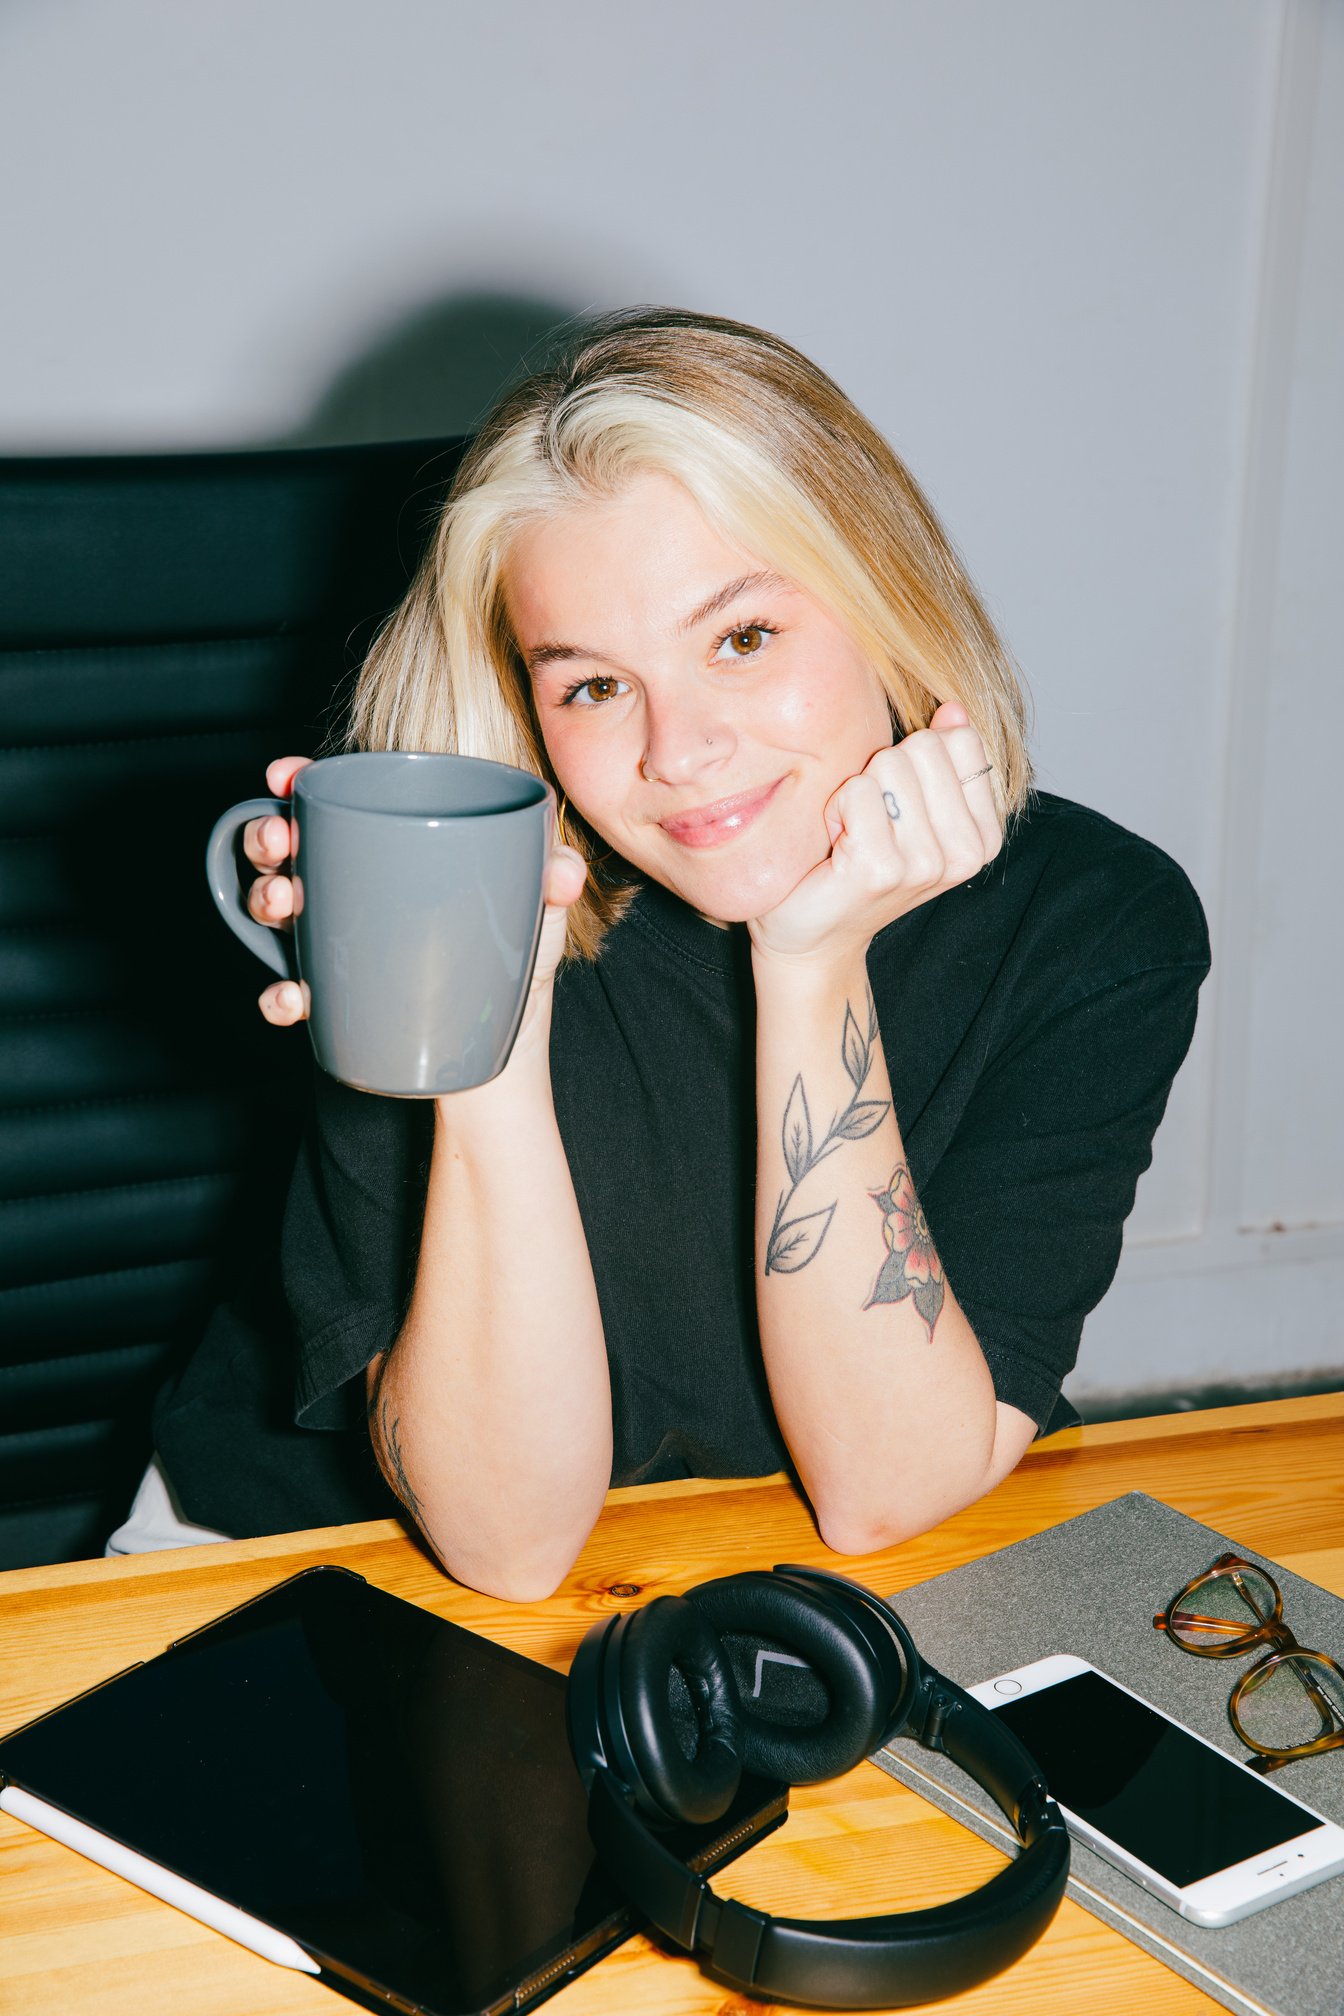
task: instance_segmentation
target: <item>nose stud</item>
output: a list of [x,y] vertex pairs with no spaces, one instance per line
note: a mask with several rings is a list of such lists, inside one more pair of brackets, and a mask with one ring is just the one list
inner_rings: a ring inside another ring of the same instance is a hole
[[[640,775],[648,782],[655,782],[660,781],[659,773],[653,767],[649,754],[647,752],[640,762],[639,769]],[[708,749],[713,749],[717,743],[717,736],[712,733],[704,736],[704,746]]]

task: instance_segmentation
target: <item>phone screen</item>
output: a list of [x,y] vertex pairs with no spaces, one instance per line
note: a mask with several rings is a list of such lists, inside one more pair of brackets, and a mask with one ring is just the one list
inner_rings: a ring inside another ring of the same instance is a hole
[[[567,1745],[564,1677],[335,1568],[304,1573],[0,1744],[0,1775],[292,1937],[322,1962],[328,1983],[360,1998],[361,1986],[442,2016],[513,2006],[513,1988],[528,1983],[527,2000],[628,1936],[634,1917],[594,1860],[583,1789]],[[668,1830],[668,1845],[698,1867],[714,1864],[716,1843],[735,1835],[734,1853],[785,1816],[782,1787],[748,1778],[727,1816],[708,1827]]]
[[1036,1758],[1054,1797],[1070,1811],[1180,1889],[1296,1837],[1319,1823],[1299,1806],[1098,1673],[1090,1671],[992,1707]]

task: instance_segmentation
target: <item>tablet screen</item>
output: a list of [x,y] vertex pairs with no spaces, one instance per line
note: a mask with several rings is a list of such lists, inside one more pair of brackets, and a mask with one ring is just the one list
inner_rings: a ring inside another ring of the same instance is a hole
[[[344,1985],[450,2016],[513,2005],[513,1989],[555,1969],[554,1985],[632,1930],[628,1909],[594,1863],[584,1796],[565,1736],[563,1677],[334,1568],[306,1572],[0,1744],[0,1775],[292,1937]],[[756,1779],[712,1829],[681,1829],[668,1840],[698,1866],[755,1814],[763,1832],[784,1814],[779,1788]]]

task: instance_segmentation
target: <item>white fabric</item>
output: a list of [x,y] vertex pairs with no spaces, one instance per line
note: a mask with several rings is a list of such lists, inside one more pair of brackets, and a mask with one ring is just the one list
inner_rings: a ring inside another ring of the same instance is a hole
[[156,1455],[145,1472],[126,1520],[108,1538],[104,1551],[107,1556],[137,1554],[169,1548],[220,1542],[233,1537],[218,1531],[195,1526],[186,1521]]

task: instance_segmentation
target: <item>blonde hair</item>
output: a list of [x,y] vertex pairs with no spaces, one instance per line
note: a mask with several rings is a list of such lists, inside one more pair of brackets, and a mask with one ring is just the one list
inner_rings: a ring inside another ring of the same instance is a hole
[[[779,338],[726,320],[659,308],[626,311],[586,325],[555,363],[531,375],[499,401],[464,454],[432,540],[406,598],[376,640],[355,686],[348,739],[352,747],[454,751],[515,764],[545,778],[560,795],[536,722],[527,671],[510,633],[502,577],[510,543],[524,526],[583,500],[614,495],[634,474],[657,470],[681,482],[715,528],[815,597],[845,626],[875,667],[900,734],[926,726],[940,702],[959,701],[985,746],[1001,816],[1020,810],[1031,782],[1022,696],[1009,655],[929,503],[892,449],[824,373]],[[570,913],[568,951],[590,958],[626,905],[632,884],[612,870],[597,836],[581,825],[565,835],[592,865],[584,893]]]

